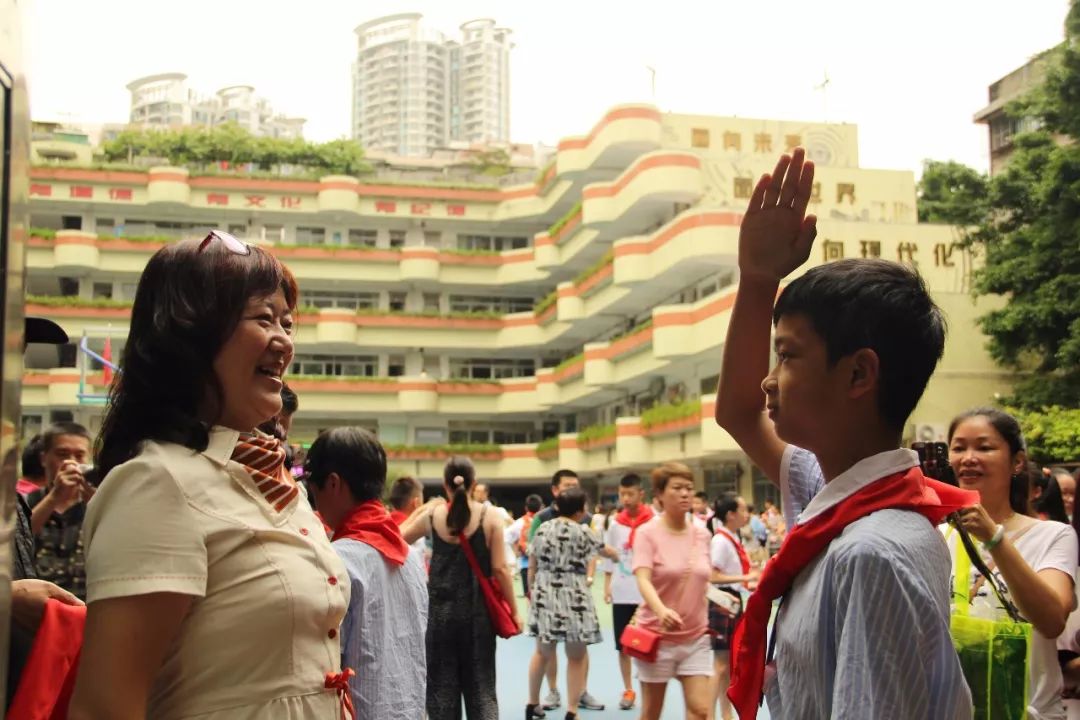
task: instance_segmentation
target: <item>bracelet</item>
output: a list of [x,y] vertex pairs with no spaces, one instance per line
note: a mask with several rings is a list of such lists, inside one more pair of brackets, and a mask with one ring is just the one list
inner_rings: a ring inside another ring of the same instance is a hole
[[994,535],[986,542],[982,543],[984,548],[989,551],[993,550],[1001,542],[1004,537],[1005,531],[1004,525],[998,524],[996,527]]

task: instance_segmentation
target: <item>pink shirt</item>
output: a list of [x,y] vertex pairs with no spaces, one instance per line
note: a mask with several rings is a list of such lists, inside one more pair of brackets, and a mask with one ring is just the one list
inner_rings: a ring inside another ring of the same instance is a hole
[[[683,628],[677,632],[664,633],[654,613],[644,605],[638,612],[637,621],[642,627],[662,634],[665,641],[680,644],[694,641],[706,633],[708,628],[706,591],[710,576],[709,548],[710,536],[706,529],[688,523],[690,534],[685,530],[677,533],[669,530],[662,515],[638,528],[633,549],[633,570],[645,567],[652,569],[652,583],[664,605],[676,611],[683,620]],[[686,578],[688,566],[690,571]]]

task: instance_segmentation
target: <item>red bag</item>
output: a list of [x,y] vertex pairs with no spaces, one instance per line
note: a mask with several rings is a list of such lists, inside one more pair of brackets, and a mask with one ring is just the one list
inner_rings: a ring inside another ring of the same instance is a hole
[[624,629],[620,637],[620,645],[622,653],[646,662],[656,662],[661,634],[636,625],[633,619]]
[[[503,595],[496,581],[493,577],[483,575],[479,564],[470,544],[470,538],[461,537],[459,543],[478,582],[489,616],[493,630],[500,638],[508,638],[518,635],[521,631],[514,620],[510,604]],[[482,532],[482,525],[477,531]]]

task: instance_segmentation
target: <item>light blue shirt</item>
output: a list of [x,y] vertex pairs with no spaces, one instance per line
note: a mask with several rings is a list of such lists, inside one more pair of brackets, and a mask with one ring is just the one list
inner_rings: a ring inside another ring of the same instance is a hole
[[[776,624],[776,676],[765,688],[770,713],[774,720],[786,719],[971,720],[971,698],[949,632],[951,558],[940,534],[923,516],[908,511],[880,510],[852,523],[798,575],[784,599]],[[918,464],[913,452],[903,450],[887,452],[864,459],[826,485],[816,458],[808,451],[788,445],[781,466],[781,488],[787,527],[812,519],[874,481]]]
[[416,720],[425,714],[427,673],[425,639],[428,610],[427,576],[421,552],[412,548],[402,566],[386,561],[380,553],[369,545],[353,539],[340,539],[331,544],[347,567],[352,593],[348,610],[341,627],[342,666],[352,668],[356,674],[349,683],[357,718],[377,718],[381,720]]

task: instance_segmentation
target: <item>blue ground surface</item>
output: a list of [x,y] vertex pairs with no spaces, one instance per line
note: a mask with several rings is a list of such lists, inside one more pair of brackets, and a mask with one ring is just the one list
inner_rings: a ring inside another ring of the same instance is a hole
[[[590,646],[590,669],[588,687],[591,694],[607,706],[603,711],[580,710],[581,720],[636,720],[640,717],[639,706],[632,711],[622,711],[617,708],[622,691],[622,683],[612,637],[610,606],[604,605],[602,597],[602,582],[599,577],[594,587],[594,596],[604,637],[603,643]],[[533,638],[523,635],[507,640],[497,640],[497,674],[500,720],[522,720],[528,693],[528,664],[536,643]],[[668,689],[662,720],[682,720],[684,716],[681,689],[674,681]],[[560,651],[559,688],[565,700],[566,694],[564,667],[565,663]],[[547,720],[563,720],[566,711],[564,706],[561,710],[547,712]],[[764,706],[758,716],[758,720],[768,720],[769,714]],[[519,599],[522,617],[527,617],[524,601]],[[515,577],[515,587],[520,591],[520,583]],[[541,693],[546,692],[546,680]]]

